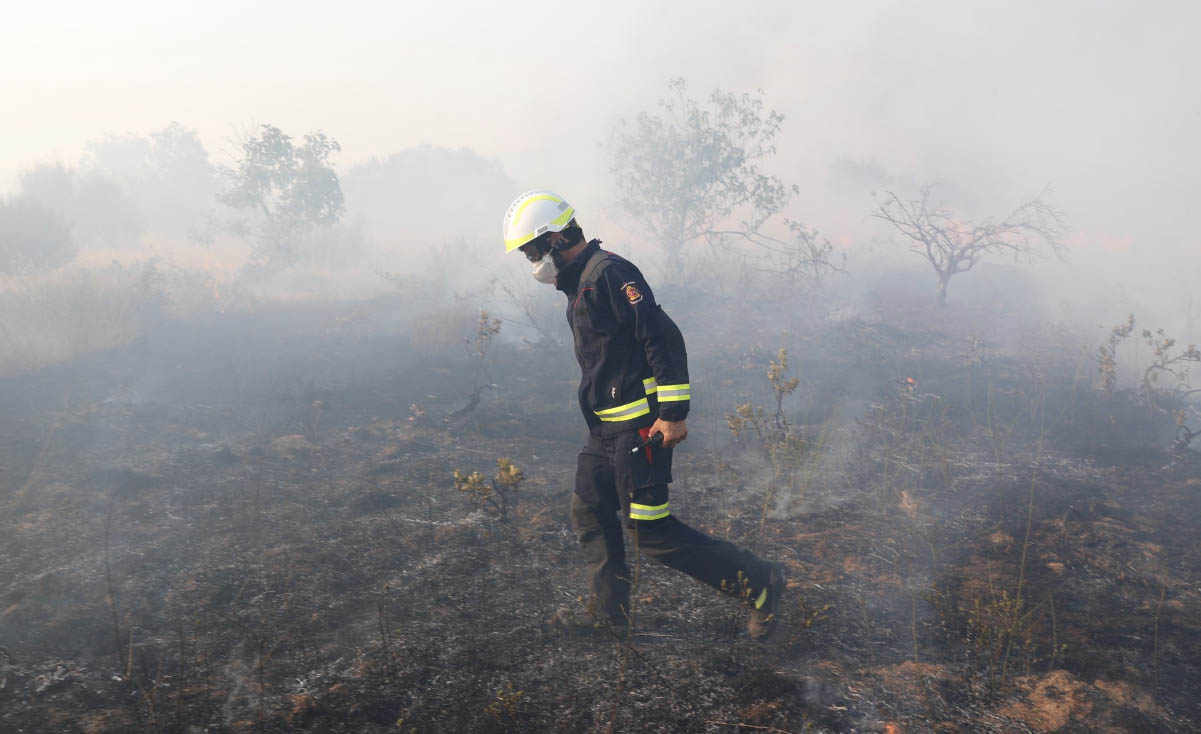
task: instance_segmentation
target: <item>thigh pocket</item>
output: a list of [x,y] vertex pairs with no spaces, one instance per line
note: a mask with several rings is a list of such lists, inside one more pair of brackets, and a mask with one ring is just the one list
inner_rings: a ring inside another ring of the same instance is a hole
[[630,450],[645,440],[636,431],[623,434],[618,443],[617,459],[620,490],[629,501],[628,512],[629,519],[646,521],[662,519],[670,514],[668,499],[668,485],[672,480],[671,473],[672,449],[652,447],[631,455]]

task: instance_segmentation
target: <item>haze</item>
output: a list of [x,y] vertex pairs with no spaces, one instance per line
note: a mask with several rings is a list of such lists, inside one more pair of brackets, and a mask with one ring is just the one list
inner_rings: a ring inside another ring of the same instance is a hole
[[[0,17],[0,730],[5,732],[1201,732],[1201,257],[1193,216],[1201,189],[1201,2],[7,3]],[[679,519],[781,564],[755,613],[752,579],[732,560],[713,589],[647,561],[641,530],[631,532],[631,604],[616,628],[569,622],[589,592],[583,555],[569,515],[575,485],[630,475],[650,534]],[[551,188],[573,206],[584,236],[638,265],[607,297],[603,280],[566,298],[531,278],[529,262],[503,250],[502,217],[522,191]],[[688,396],[687,442],[608,469],[585,456],[585,414],[623,433]],[[635,324],[656,372],[579,382],[579,364],[604,349],[628,370],[639,364],[634,343],[612,333]],[[762,615],[780,613],[775,640],[751,639]],[[660,304],[683,333],[646,318]]]
[[[235,153],[229,139],[256,122],[270,122],[290,131],[321,129],[343,143],[340,168],[423,143],[469,149],[500,161],[519,187],[549,184],[571,193],[585,212],[607,206],[612,198],[598,145],[616,119],[653,106],[667,78],[685,76],[693,92],[764,90],[766,103],[787,115],[775,173],[803,188],[791,214],[848,238],[865,211],[862,190],[897,179],[951,181],[979,197],[1023,195],[1050,183],[1071,219],[1077,245],[1110,249],[1188,247],[1196,242],[1184,213],[1201,186],[1201,51],[1189,39],[1201,16],[1196,3],[894,2],[725,4],[563,3],[176,3],[126,2],[101,5],[82,3],[11,4],[0,32],[0,86],[8,103],[0,127],[0,167],[10,188],[18,171],[39,163],[76,161],[85,143],[111,133],[147,133],[175,120],[198,131],[214,155]],[[868,163],[881,180],[846,180],[840,161]]]

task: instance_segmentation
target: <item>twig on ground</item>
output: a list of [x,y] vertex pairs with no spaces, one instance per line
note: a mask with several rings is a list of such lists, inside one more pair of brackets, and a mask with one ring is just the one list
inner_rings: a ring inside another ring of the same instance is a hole
[[122,648],[119,618],[117,610],[117,602],[112,577],[110,559],[110,545],[111,525],[113,514],[113,502],[110,498],[109,510],[106,517],[104,535],[104,563],[107,597],[112,617],[115,646],[115,652],[117,659],[117,671],[124,671],[126,666],[122,653]]
[[772,732],[778,734],[798,734],[789,730],[785,730],[773,727],[730,722],[726,722],[707,720],[703,723],[719,726],[725,726],[763,731]]

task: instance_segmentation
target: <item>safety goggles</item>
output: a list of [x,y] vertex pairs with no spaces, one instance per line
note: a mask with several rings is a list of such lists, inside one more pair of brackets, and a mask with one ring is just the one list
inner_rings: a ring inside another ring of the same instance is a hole
[[557,243],[565,239],[565,236],[560,232],[546,232],[527,243],[519,248],[523,255],[531,262],[539,262],[546,254],[551,251]]

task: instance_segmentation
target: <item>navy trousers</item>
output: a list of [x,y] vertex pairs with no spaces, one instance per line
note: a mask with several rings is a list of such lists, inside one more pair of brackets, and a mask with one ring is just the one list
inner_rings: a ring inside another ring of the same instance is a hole
[[668,486],[671,481],[672,449],[652,448],[631,456],[629,450],[642,441],[636,430],[610,437],[591,436],[578,457],[576,484],[571,503],[571,521],[588,566],[591,596],[597,616],[623,622],[628,611],[632,575],[625,556],[624,526],[642,554],[731,595],[754,600],[769,582],[770,565],[756,555],[724,540],[714,538],[679,521],[670,511]]

